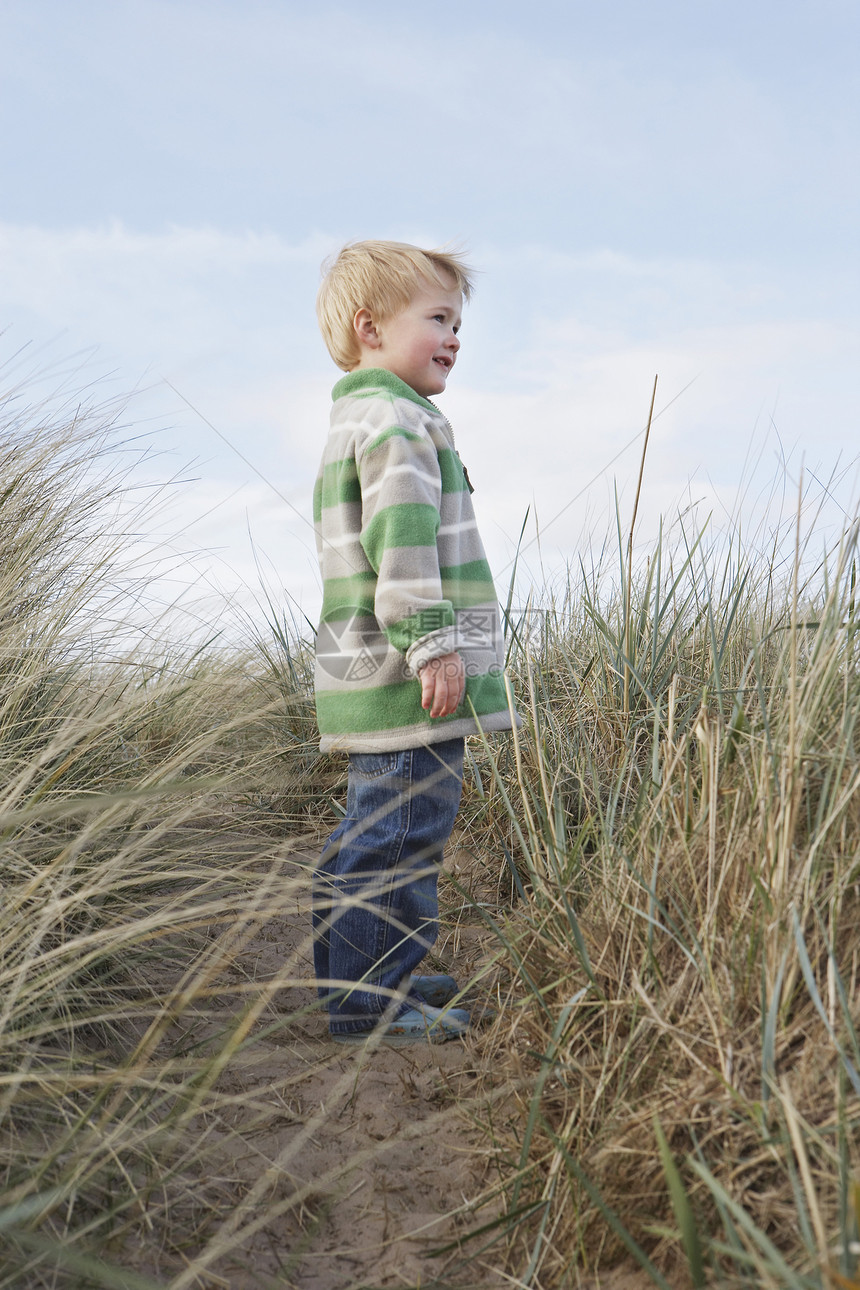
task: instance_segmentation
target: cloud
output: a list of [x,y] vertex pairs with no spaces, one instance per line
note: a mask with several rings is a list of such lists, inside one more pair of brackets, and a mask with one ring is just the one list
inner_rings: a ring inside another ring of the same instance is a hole
[[[616,485],[625,522],[630,514],[653,379],[659,373],[657,409],[645,472],[638,530],[646,541],[661,518],[692,502],[722,518],[731,514],[751,460],[760,460],[761,488],[785,458],[792,481],[805,468],[825,480],[841,452],[844,464],[856,456],[857,332],[812,295],[741,263],[631,256],[609,251],[577,254],[549,244],[476,248],[475,258],[486,270],[463,329],[463,351],[443,403],[478,491],[475,502],[491,561],[503,584],[527,507],[541,535],[524,560],[525,572],[539,582],[613,529]],[[243,604],[255,601],[259,561],[311,618],[319,609],[309,501],[328,420],[329,391],[337,375],[318,337],[312,306],[321,262],[333,240],[320,233],[295,243],[272,234],[235,234],[211,228],[173,228],[159,234],[135,232],[116,222],[95,228],[62,230],[0,225],[0,252],[7,274],[8,346],[34,338],[34,371],[49,353],[89,353],[65,381],[87,383],[109,370],[105,391],[139,388],[127,408],[131,432],[149,437],[153,454],[135,477],[148,484],[179,474],[188,481],[151,525],[151,539],[163,541],[173,570],[159,594],[168,601],[184,580],[190,594],[217,587]],[[837,505],[848,511],[854,502],[847,479],[836,491]]]
[[857,509],[857,422],[848,411],[857,401],[857,378],[853,358],[860,335],[834,323],[798,320],[728,321],[719,326],[665,327],[649,339],[588,329],[579,316],[533,322],[531,345],[522,351],[515,378],[506,392],[452,385],[445,403],[477,490],[476,506],[497,576],[510,565],[526,509],[531,508],[527,570],[538,585],[583,551],[591,540],[614,542],[616,493],[623,530],[630,521],[654,376],[658,375],[656,410],[645,466],[637,529],[642,541],[652,541],[662,520],[669,522],[692,504],[703,521],[711,513],[717,527],[728,528],[742,516],[749,527],[761,522],[774,481],[794,499],[801,481],[825,503],[818,526],[835,533]]
[[318,225],[348,236],[394,233],[396,225],[430,223],[436,240],[479,232],[592,247],[616,246],[638,253],[752,249],[765,259],[798,253],[824,264],[854,243],[858,171],[851,126],[856,108],[856,82],[850,60],[857,23],[848,6],[761,3],[754,14],[735,0],[691,6],[665,1],[645,11],[638,5],[534,5],[527,24],[513,6],[475,1],[458,12],[455,40],[447,24],[428,24],[419,10],[383,2],[362,9],[326,2],[305,9],[250,0],[240,7],[217,0],[134,0],[121,6],[94,0],[71,6],[47,2],[0,15],[0,47],[8,51],[0,87],[15,125],[0,140],[5,209],[19,220],[89,222],[112,214],[148,228],[215,218],[222,227],[276,228],[298,241]]
[[[21,312],[48,325],[73,328],[80,337],[162,361],[214,347],[220,350],[239,343],[249,325],[260,335],[276,325],[287,335],[302,335],[313,318],[313,291],[297,311],[294,284],[318,277],[320,259],[332,248],[330,242],[316,234],[295,245],[273,234],[247,233],[236,235],[210,228],[172,228],[157,234],[132,231],[116,220],[95,228],[51,229],[40,226],[0,225],[0,249],[4,278],[4,307],[11,317]],[[260,288],[267,281],[273,284],[268,293]]]

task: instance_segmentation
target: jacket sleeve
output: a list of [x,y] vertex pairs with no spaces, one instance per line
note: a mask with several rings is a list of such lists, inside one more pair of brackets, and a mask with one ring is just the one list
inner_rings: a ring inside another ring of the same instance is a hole
[[426,433],[395,425],[376,435],[356,458],[362,497],[361,545],[376,575],[375,615],[390,644],[405,655],[408,669],[415,674],[430,659],[452,652],[458,644],[453,603],[443,598],[437,544],[442,486],[440,467],[436,448]]

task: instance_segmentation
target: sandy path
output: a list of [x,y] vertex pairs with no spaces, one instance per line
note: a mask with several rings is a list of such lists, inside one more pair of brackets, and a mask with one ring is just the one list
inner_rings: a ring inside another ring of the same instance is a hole
[[[389,1287],[500,1287],[510,1283],[483,1258],[466,1266],[456,1238],[493,1217],[493,1208],[474,1209],[490,1185],[483,1136],[468,1116],[477,1057],[476,1041],[370,1049],[335,1044],[329,1040],[326,1019],[314,1009],[307,885],[298,867],[295,881],[277,913],[251,931],[226,971],[234,991],[217,996],[213,1025],[235,1025],[243,1003],[267,997],[244,1048],[219,1077],[217,1088],[224,1098],[218,1117],[205,1122],[207,1172],[195,1189],[196,1205],[209,1209],[207,1284],[238,1290],[275,1286],[300,1290],[378,1290]],[[481,952],[479,928],[457,930],[457,966],[468,971]],[[295,860],[279,860],[287,872]],[[454,1245],[443,1255],[432,1251]]]
[[[308,873],[314,857],[223,829],[212,835],[199,831],[194,846],[251,857],[266,894],[248,903],[246,928],[236,943],[224,944],[225,927],[212,927],[210,943],[223,953],[205,1012],[200,997],[166,1040],[172,1051],[220,1052],[231,1036],[242,1041],[213,1080],[207,1110],[193,1120],[198,1142],[179,1169],[188,1186],[171,1204],[171,1241],[143,1241],[125,1251],[134,1266],[181,1290],[502,1290],[524,1284],[504,1271],[504,1243],[470,1235],[502,1213],[503,1203],[493,1190],[500,1179],[486,1127],[493,1079],[489,1079],[479,1031],[464,1042],[398,1047],[345,1046],[332,1043],[313,988]],[[484,926],[461,915],[444,923],[432,967],[469,982],[489,960],[495,946]],[[590,1279],[571,1269],[564,1290],[646,1290],[651,1281],[629,1265]],[[162,997],[176,985],[165,965],[155,971]],[[485,987],[473,995],[478,1011],[488,998]],[[516,1132],[516,1116],[504,1133],[510,1143]],[[491,1111],[494,1125],[504,1113],[503,1102]]]

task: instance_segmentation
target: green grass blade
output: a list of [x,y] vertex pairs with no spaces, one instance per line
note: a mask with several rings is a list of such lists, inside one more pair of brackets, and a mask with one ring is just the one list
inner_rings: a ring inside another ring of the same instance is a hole
[[619,1239],[636,1262],[661,1290],[672,1290],[669,1284],[614,1211],[604,1200],[599,1190],[548,1124],[544,1123],[544,1127],[551,1139],[556,1150],[561,1153],[566,1167],[570,1173],[584,1189],[603,1217],[607,1224]]
[[803,1276],[789,1266],[778,1249],[756,1225],[743,1207],[731,1197],[721,1183],[705,1165],[692,1158],[689,1164],[706,1185],[714,1198],[731,1216],[739,1231],[743,1232],[758,1252],[768,1273],[781,1290],[808,1290],[819,1283]]
[[694,1290],[702,1290],[707,1281],[697,1223],[689,1199],[659,1120],[655,1115],[653,1123],[662,1165],[667,1181],[673,1208],[677,1220]]

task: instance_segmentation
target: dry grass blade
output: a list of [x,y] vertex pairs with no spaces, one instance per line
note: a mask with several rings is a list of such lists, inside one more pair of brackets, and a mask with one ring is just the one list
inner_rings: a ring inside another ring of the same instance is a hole
[[[720,1275],[732,1285],[823,1287],[837,1246],[844,1279],[856,1275],[857,1228],[845,1197],[860,1160],[860,1090],[857,1025],[860,816],[860,671],[853,613],[857,530],[849,528],[825,559],[812,558],[798,519],[781,588],[772,544],[760,555],[730,538],[680,527],[675,547],[664,531],[638,579],[629,550],[620,581],[607,586],[599,564],[563,595],[566,617],[550,605],[541,631],[520,632],[519,687],[532,730],[518,743],[514,777],[496,756],[500,799],[527,828],[516,858],[523,899],[496,934],[518,985],[516,1032],[527,1044],[515,1060],[504,1020],[496,1027],[494,1056],[519,1083],[530,1074],[535,1098],[517,1096],[516,1175],[509,1187],[512,1208],[543,1198],[552,1211],[511,1225],[512,1254],[526,1283],[563,1287],[638,1250],[669,1280],[682,1263],[698,1285]],[[589,987],[574,1024],[556,1031],[568,998]],[[561,1153],[569,1186],[547,1191]],[[538,1225],[544,1236],[538,1281],[532,1254]],[[553,1079],[537,1057],[553,1051]]]
[[[435,1280],[569,1290],[622,1261],[666,1290],[684,1284],[811,1290],[859,1285],[856,1175],[860,1166],[860,709],[855,526],[822,558],[799,513],[787,559],[777,535],[755,548],[683,519],[637,567],[617,525],[620,580],[602,555],[547,606],[506,613],[522,733],[471,747],[459,868],[446,887],[456,911],[472,910],[493,942],[474,969],[496,991],[496,1019],[474,1046],[469,1088],[442,1065],[400,1072],[431,1131],[462,1144],[465,1117],[494,1176],[426,1217],[419,1228],[445,1260],[472,1246],[472,1270],[446,1263]],[[119,656],[115,644],[117,534],[102,522],[123,481],[102,468],[112,417],[78,411],[60,423],[21,409],[1,442],[0,703],[0,1290],[64,1290],[83,1284],[295,1285],[309,1244],[340,1207],[360,1206],[350,1168],[372,1169],[390,1147],[384,1132],[302,1177],[314,1139],[355,1108],[378,1051],[354,1060],[320,1058],[305,925],[309,859],[297,851],[331,817],[342,768],[314,748],[308,645],[269,600],[267,633],[229,656],[205,649]],[[301,1109],[286,1056],[300,1046],[324,1097]],[[301,935],[267,959],[287,924]],[[411,1151],[420,1131],[411,1125],[400,1136]]]

